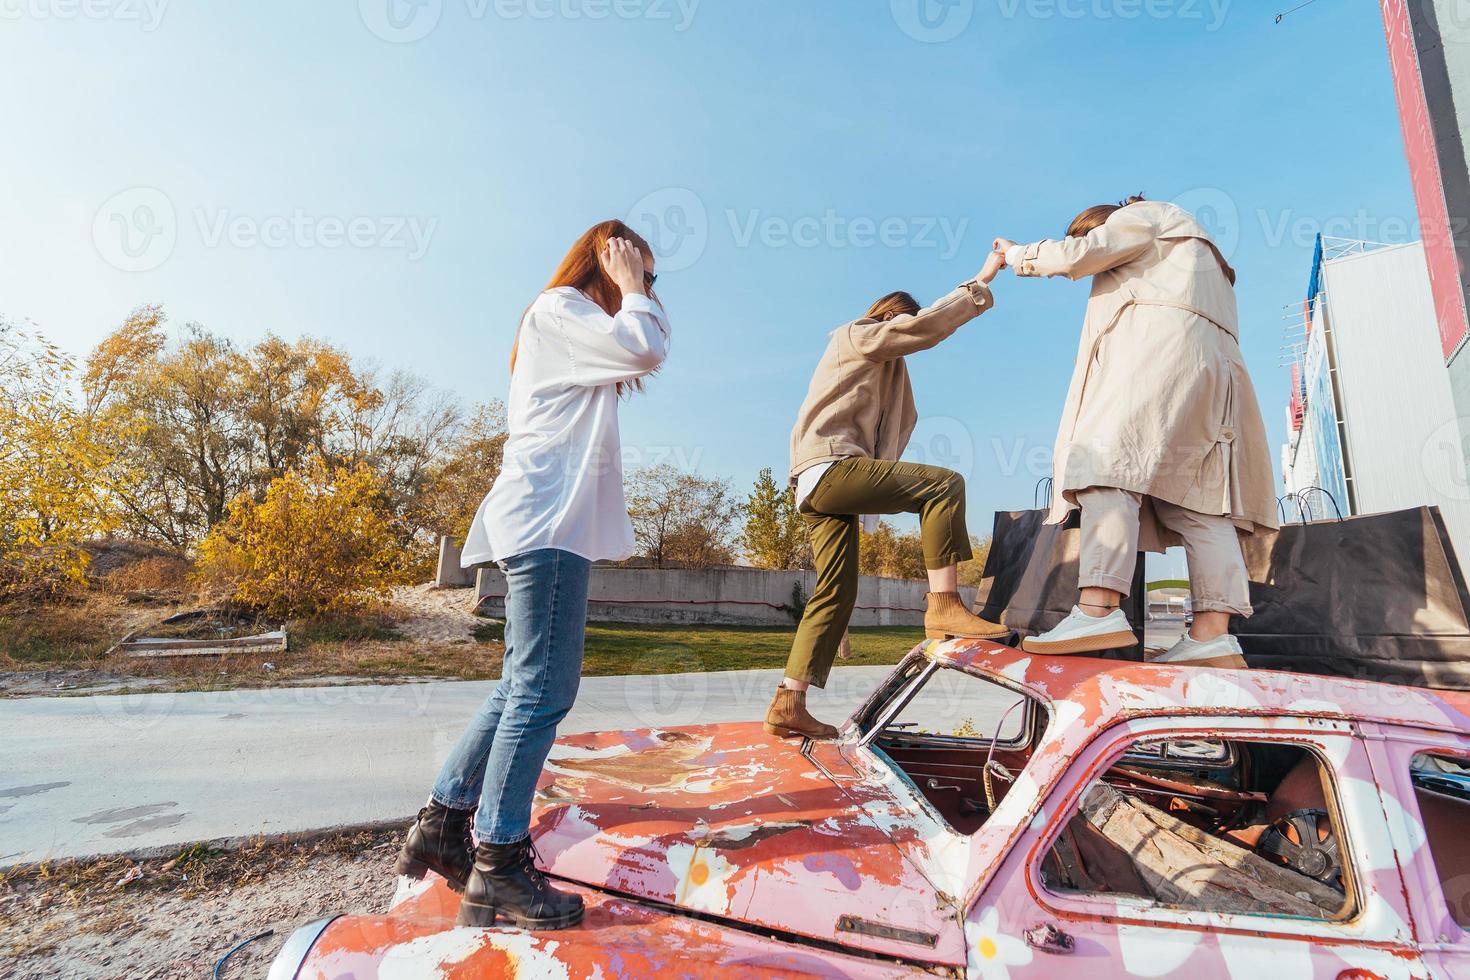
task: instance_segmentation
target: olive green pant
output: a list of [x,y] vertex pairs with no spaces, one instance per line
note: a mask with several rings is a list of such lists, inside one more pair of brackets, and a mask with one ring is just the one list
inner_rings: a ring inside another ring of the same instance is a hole
[[951,470],[925,465],[854,457],[837,462],[822,477],[801,507],[813,550],[816,573],[816,587],[807,602],[786,667],[785,676],[821,688],[825,685],[856,602],[859,583],[859,515],[919,513],[926,569],[942,569],[973,557],[965,521],[965,487],[963,477]]

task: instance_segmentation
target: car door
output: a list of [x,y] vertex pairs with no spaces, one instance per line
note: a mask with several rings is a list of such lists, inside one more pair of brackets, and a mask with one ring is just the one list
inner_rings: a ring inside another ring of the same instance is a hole
[[[1429,977],[1413,934],[1396,856],[1363,740],[1352,724],[1297,717],[1236,718],[1204,716],[1137,718],[1108,729],[1080,753],[969,909],[966,929],[972,977],[1041,978],[1083,968],[1091,980],[1107,977],[1303,977]],[[1321,858],[1334,834],[1339,858],[1331,873],[1306,882],[1302,868],[1317,874],[1309,859]],[[1292,835],[1327,835],[1313,847],[1297,846],[1292,867],[1276,866]],[[1246,791],[1272,766],[1290,770],[1266,792]],[[1269,827],[1247,845],[1274,807],[1277,847],[1255,854],[1272,833]],[[1218,826],[1252,816],[1228,837],[1217,837]],[[1263,883],[1241,887],[1242,875],[1258,875]],[[1242,779],[1242,759],[1256,768]]]
[[1406,883],[1406,890],[1424,958],[1435,976],[1449,978],[1470,977],[1470,740],[1458,734],[1386,725],[1364,725],[1369,736],[1368,749],[1382,793],[1388,827]]

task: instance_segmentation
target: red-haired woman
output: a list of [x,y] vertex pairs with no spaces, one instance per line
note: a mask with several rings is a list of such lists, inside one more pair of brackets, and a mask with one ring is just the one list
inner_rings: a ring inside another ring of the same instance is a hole
[[[553,888],[536,866],[529,830],[533,793],[559,724],[574,704],[581,668],[591,562],[631,557],[635,543],[624,496],[618,416],[619,397],[664,363],[671,327],[654,293],[654,257],[646,242],[620,221],[593,226],[572,248],[548,286],[523,316],[512,357],[503,468],[474,520],[462,557],[466,566],[495,560],[507,580],[505,646],[502,678],[450,754],[399,855],[398,872],[418,877],[431,868],[464,893],[457,924],[489,927],[501,914],[525,929],[551,929],[571,926],[582,919],[582,899]],[[468,827],[474,813],[474,849]]]

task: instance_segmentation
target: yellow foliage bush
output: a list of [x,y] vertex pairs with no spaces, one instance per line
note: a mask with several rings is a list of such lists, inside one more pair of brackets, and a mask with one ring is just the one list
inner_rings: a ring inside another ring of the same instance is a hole
[[44,340],[0,320],[0,596],[53,592],[84,579],[88,557],[81,545],[90,538],[110,531],[115,523],[110,506],[107,475],[112,461],[111,433],[73,405],[67,395],[72,363]]
[[396,533],[380,479],[368,468],[329,471],[320,467],[304,471],[292,470],[272,481],[260,503],[243,494],[230,505],[227,517],[213,528],[198,550],[198,572],[204,583],[227,590],[234,601],[276,617],[290,619],[359,611],[387,598],[392,586],[406,582],[406,553]]

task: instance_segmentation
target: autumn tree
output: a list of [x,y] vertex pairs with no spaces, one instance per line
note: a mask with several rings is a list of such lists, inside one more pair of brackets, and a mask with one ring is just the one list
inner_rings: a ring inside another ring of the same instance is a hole
[[422,527],[463,540],[484,497],[500,472],[507,435],[504,405],[497,401],[480,407],[465,421],[440,459],[432,463],[426,472],[426,485],[415,506],[414,521]]
[[230,505],[227,518],[215,526],[199,547],[199,573],[201,580],[242,604],[285,620],[356,611],[388,598],[392,586],[406,583],[407,557],[398,542],[381,477],[368,468],[330,470],[319,464],[301,471],[293,469],[270,482],[261,501],[242,493]]
[[[466,434],[464,408],[451,393],[432,388],[425,380],[405,371],[382,372],[376,365],[360,366],[358,376],[366,397],[352,401],[335,455],[323,454],[334,466],[367,466],[379,475],[406,544],[415,540],[435,540],[446,529],[421,521],[419,499],[432,487],[435,466],[456,452],[456,446]],[[486,482],[480,495],[490,488]]]
[[272,335],[243,348],[197,324],[188,324],[171,339],[160,307],[142,307],[92,352],[82,383],[89,409],[129,435],[121,445],[120,460],[136,477],[120,482],[119,500],[129,533],[187,549],[202,539],[243,492],[260,503],[273,482],[291,470],[368,468],[376,474],[401,547],[425,547],[443,528],[436,523],[445,515],[423,498],[436,492],[436,477],[460,450],[469,454],[463,463],[478,461],[474,444],[484,433],[467,426],[459,402],[412,375],[354,363],[344,350],[310,337],[289,341]]
[[747,560],[756,568],[779,570],[810,568],[812,559],[806,526],[798,511],[794,491],[790,486],[777,487],[771,467],[761,470],[745,506],[742,542]]
[[862,531],[860,535],[860,570],[862,574],[909,579],[923,579],[927,577],[921,538],[917,530],[901,531],[885,520],[880,520],[874,532]]
[[136,311],[120,329],[104,340],[89,358],[83,384],[88,406],[130,437],[120,451],[120,461],[131,468],[135,479],[119,482],[119,497],[128,531],[136,536],[161,540],[181,550],[199,540],[212,525],[223,519],[231,500],[250,488],[255,477],[247,421],[237,409],[245,360],[230,342],[191,324],[176,345],[168,348],[162,312],[155,306]]
[[970,537],[973,556],[971,560],[960,563],[958,570],[958,580],[960,585],[974,587],[979,585],[983,577],[983,570],[991,548],[992,538],[988,535],[983,539],[972,534]]
[[113,528],[113,519],[107,474],[111,461],[112,433],[105,431],[72,397],[73,362],[41,336],[0,319],[0,493],[0,595],[49,590],[84,577],[87,561],[82,543]]
[[[919,530],[901,531],[885,520],[881,520],[873,532],[862,531],[860,537],[860,569],[862,574],[909,579],[925,579],[927,575],[921,536]],[[990,539],[970,536],[973,558],[959,564],[957,577],[960,585],[975,586],[979,584],[990,546]]]
[[742,502],[734,495],[728,480],[704,478],[664,464],[629,472],[626,481],[628,506],[641,556],[661,568],[670,562],[697,568],[733,563]]

